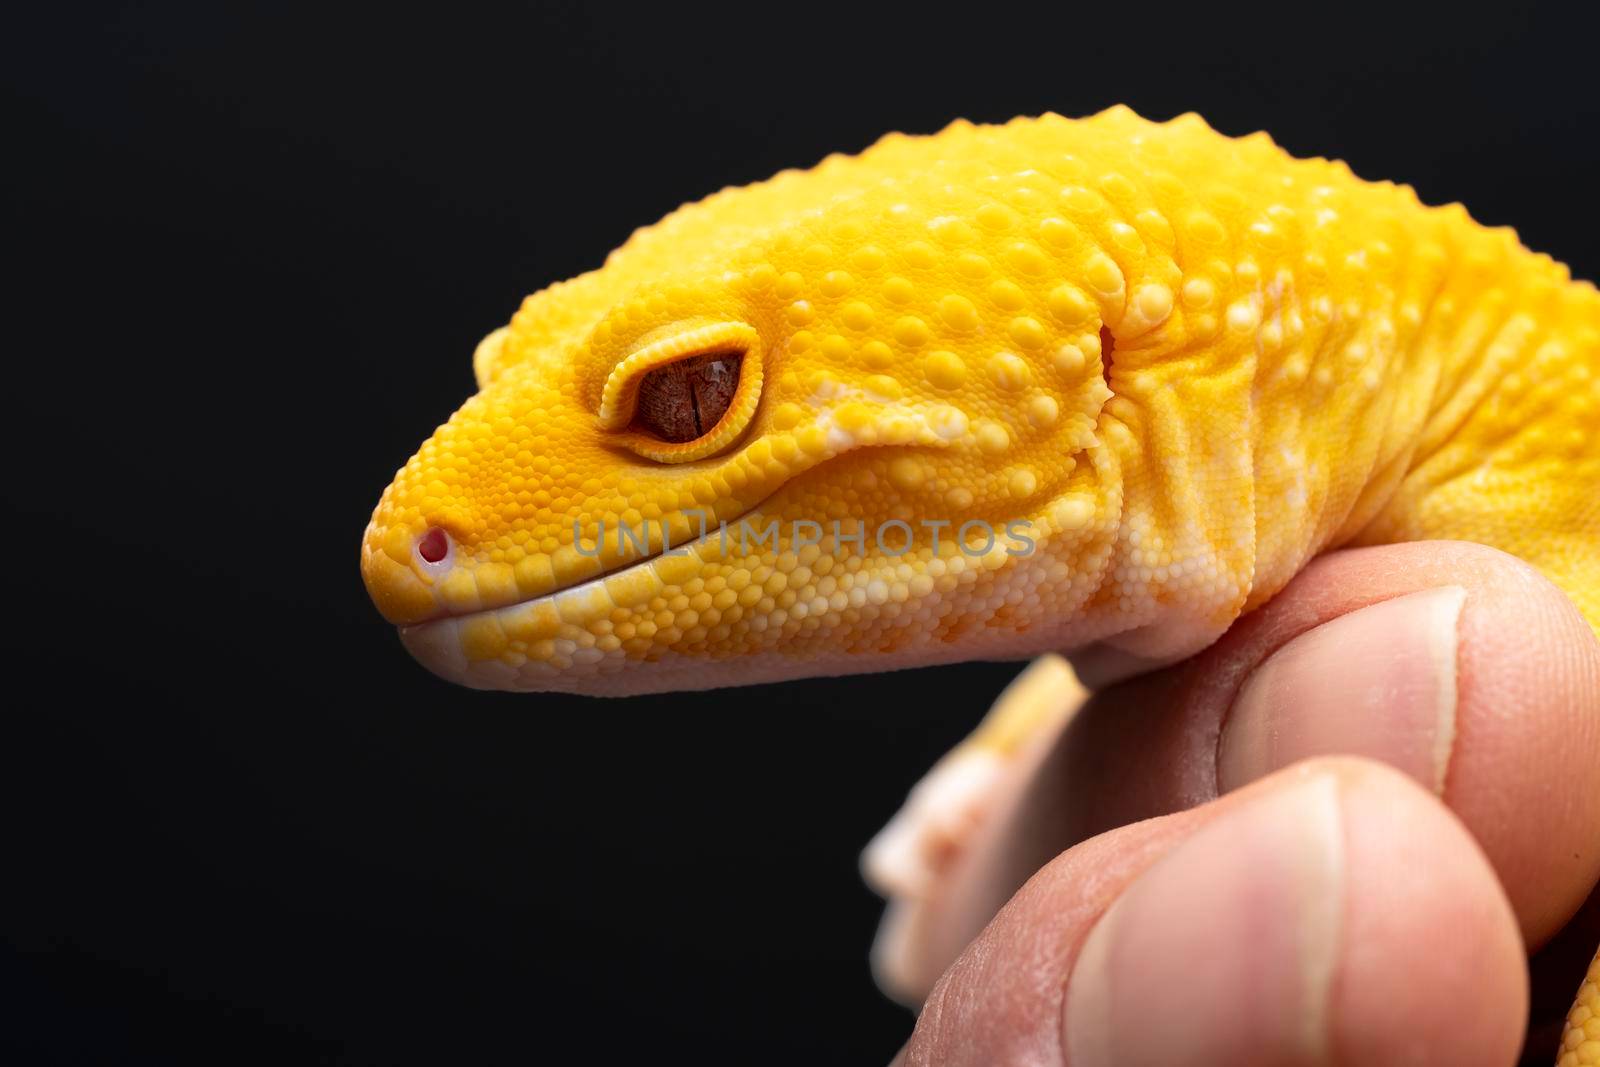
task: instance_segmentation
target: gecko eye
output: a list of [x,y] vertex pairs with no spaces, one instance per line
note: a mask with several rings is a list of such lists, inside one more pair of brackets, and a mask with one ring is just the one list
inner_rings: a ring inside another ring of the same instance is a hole
[[743,353],[697,357],[661,366],[645,375],[639,383],[633,426],[665,442],[681,443],[695,440],[705,435],[719,423],[731,404],[738,385]]
[[711,457],[735,443],[748,427],[759,403],[763,374],[761,339],[754,328],[745,323],[690,324],[654,336],[614,367],[603,388],[597,422],[612,442],[648,459],[665,463],[687,462]]

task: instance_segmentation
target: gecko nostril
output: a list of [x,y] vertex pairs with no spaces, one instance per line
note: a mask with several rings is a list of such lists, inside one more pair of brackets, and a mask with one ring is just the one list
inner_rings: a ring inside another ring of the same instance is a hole
[[417,541],[417,553],[427,564],[438,564],[447,557],[450,547],[450,538],[444,530],[438,527],[430,527]]

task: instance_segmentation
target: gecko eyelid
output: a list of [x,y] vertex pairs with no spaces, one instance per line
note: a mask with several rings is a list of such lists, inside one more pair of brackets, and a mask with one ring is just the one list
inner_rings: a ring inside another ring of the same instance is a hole
[[740,321],[693,325],[656,337],[623,359],[608,378],[603,390],[597,421],[612,441],[656,462],[684,462],[711,457],[737,441],[749,424],[759,402],[763,377],[761,338],[753,327]]

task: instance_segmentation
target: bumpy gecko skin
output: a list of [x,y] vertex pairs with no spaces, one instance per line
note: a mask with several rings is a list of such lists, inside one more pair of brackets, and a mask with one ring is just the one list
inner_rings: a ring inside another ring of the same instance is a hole
[[[989,128],[957,123],[934,137],[889,136],[867,152],[715,195],[635,234],[601,269],[534,294],[475,354],[480,391],[426,442],[383,495],[362,544],[363,573],[376,603],[428,667],[478,687],[619,694],[1102,646],[1114,668],[1177,659],[1208,644],[1244,610],[1275,593],[1313,554],[1340,543],[1452,537],[1493,544],[1540,565],[1600,625],[1600,456],[1586,430],[1600,414],[1600,295],[1556,262],[1523,250],[1510,230],[1478,227],[1459,206],[1425,209],[1408,187],[1360,182],[1339,162],[1289,159],[1264,136],[1227,140],[1193,115],[1154,125],[1121,108],[1078,122],[1051,116]],[[667,441],[633,419],[641,385],[654,367],[714,355],[742,357],[728,410],[696,441]],[[417,544],[434,527],[449,535],[443,559],[429,563]]]
[[1597,953],[1588,970],[1586,978],[1568,1015],[1557,1067],[1576,1067],[1600,1064],[1600,953]]
[[986,128],[960,122],[931,137],[888,136],[866,152],[714,195],[638,232],[600,269],[535,294],[474,356],[480,391],[425,443],[382,496],[362,543],[362,570],[372,597],[415,655],[443,677],[478,687],[620,695],[1073,649],[1095,682],[1190,655],[1280,588],[1316,553],[1343,544],[1454,537],[1494,545],[1540,566],[1600,629],[1600,453],[1588,436],[1600,413],[1600,294],[1548,257],[1524,250],[1511,230],[1479,227],[1459,205],[1425,208],[1409,187],[1357,180],[1342,162],[1291,159],[1263,135],[1226,139],[1193,115],[1154,125],[1120,107],[1078,122],[1051,115]]

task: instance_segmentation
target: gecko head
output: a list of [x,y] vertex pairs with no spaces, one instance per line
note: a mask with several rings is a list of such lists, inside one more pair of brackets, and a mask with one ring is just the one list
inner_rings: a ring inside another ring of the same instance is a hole
[[414,655],[439,675],[474,687],[609,694],[695,688],[1027,652],[1052,640],[1041,620],[1087,595],[1073,579],[1078,564],[1107,556],[1111,506],[1102,473],[1087,457],[1108,392],[1101,370],[1107,308],[1121,308],[1120,276],[1052,210],[1049,180],[989,158],[980,129],[962,124],[945,133],[939,160],[905,160],[927,141],[893,136],[858,158],[832,157],[814,170],[715,195],[637,233],[598,270],[539,292],[476,349],[477,392],[424,443],[383,494],[362,542],[362,571],[371,596]]

